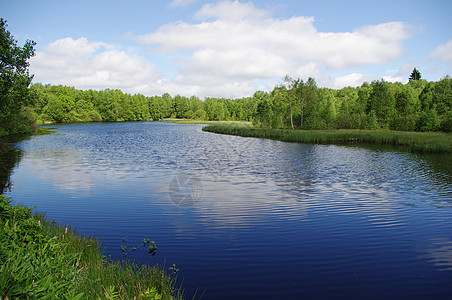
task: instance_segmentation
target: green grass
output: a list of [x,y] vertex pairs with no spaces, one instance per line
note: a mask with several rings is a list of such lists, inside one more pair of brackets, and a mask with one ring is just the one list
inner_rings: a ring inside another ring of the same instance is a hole
[[448,133],[432,132],[403,132],[399,131],[371,130],[299,130],[258,128],[249,126],[225,125],[213,125],[202,128],[204,131],[248,137],[266,138],[288,142],[328,144],[338,144],[351,143],[395,146],[412,152],[435,153],[448,153],[452,152],[452,134]]
[[0,194],[0,299],[182,299],[182,293],[175,286],[175,275],[168,274],[164,269],[158,266],[138,265],[129,261],[113,261],[102,256],[100,240],[77,234],[73,228],[60,225],[42,215],[32,214],[32,209],[22,206],[11,206],[8,199]]

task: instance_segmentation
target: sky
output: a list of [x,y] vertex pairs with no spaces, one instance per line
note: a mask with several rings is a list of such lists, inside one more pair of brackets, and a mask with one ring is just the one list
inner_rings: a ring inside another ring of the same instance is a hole
[[34,75],[34,83],[72,86],[84,90],[120,89],[124,92],[149,96],[165,94],[188,96],[237,98],[251,96],[258,90],[269,91],[281,84],[285,75],[306,80],[313,76],[318,86],[338,89],[348,86],[360,86],[364,81],[382,80],[406,83],[414,67],[420,70],[423,79],[434,81],[452,73],[452,1],[446,0],[417,1],[391,0],[368,1],[298,0],[279,1],[275,0],[243,1],[174,0],[169,1],[133,0],[76,0],[0,0],[0,17],[8,21],[8,29],[21,46],[28,40],[37,42],[35,55],[30,61],[30,73]]

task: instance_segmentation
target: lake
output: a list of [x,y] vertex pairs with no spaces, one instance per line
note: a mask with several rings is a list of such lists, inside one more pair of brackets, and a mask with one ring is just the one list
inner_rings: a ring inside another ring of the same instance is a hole
[[[34,136],[15,145],[23,151],[22,157],[10,176],[12,187],[5,193],[14,203],[30,206],[61,223],[73,225],[79,233],[100,237],[106,255],[115,259],[130,258],[141,262],[179,268],[178,282],[183,284],[187,298],[204,293],[203,299],[244,299],[268,297],[276,299],[452,299],[452,155],[421,155],[389,149],[365,148],[352,145],[311,145],[212,134],[201,131],[203,125],[181,125],[164,122],[138,122],[59,125],[52,126],[54,134]],[[156,242],[157,254],[151,255],[142,248],[133,251],[145,237]]]

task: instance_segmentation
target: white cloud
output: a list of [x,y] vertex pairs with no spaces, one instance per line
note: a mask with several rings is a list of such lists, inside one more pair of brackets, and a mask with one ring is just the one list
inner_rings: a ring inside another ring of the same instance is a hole
[[35,81],[46,82],[44,83],[71,85],[81,89],[94,89],[117,88],[130,92],[135,92],[140,89],[150,81],[157,80],[161,77],[160,73],[156,71],[153,64],[145,63],[138,58],[130,55],[123,51],[114,50],[113,46],[100,42],[93,42],[89,41],[85,38],[73,39],[69,37],[55,41],[44,48],[44,51],[39,52],[30,61],[30,69],[31,73],[35,74]]
[[[402,22],[393,22],[364,26],[348,32],[319,32],[315,26],[313,17],[297,16],[284,19],[274,18],[269,11],[258,8],[251,2],[243,3],[236,1],[221,1],[206,4],[194,14],[195,22],[191,23],[182,21],[166,24],[154,31],[136,38],[139,46],[149,48],[156,63],[166,68],[172,76],[164,78],[153,63],[146,62],[137,55],[148,55],[145,50],[134,47],[135,51],[124,51],[104,42],[90,41],[85,38],[73,39],[69,37],[55,41],[39,52],[31,61],[30,71],[35,74],[35,81],[70,85],[79,88],[92,88],[96,89],[117,88],[133,93],[138,92],[150,95],[161,94],[166,92],[188,96],[195,95],[201,97],[239,97],[252,95],[258,88],[267,87],[269,83],[280,81],[285,74],[304,79],[314,77],[319,84],[326,83],[331,87],[340,87],[348,85],[360,85],[360,77],[352,68],[387,63],[404,55],[403,41],[410,36],[409,26]],[[182,7],[196,2],[196,0],[175,0],[171,2],[171,7]],[[334,79],[329,74],[332,69],[347,75]]]
[[69,37],[60,39],[53,42],[45,47],[45,52],[50,53],[54,55],[66,56],[70,55],[72,57],[85,57],[93,53],[101,47],[107,48],[111,47],[106,44],[101,42],[91,42],[84,38],[83,37],[75,40]]
[[[303,78],[321,76],[320,70],[324,71],[387,63],[402,56],[404,52],[403,41],[410,36],[409,26],[402,22],[394,22],[364,26],[350,32],[319,32],[314,25],[314,18],[298,16],[287,19],[277,19],[270,16],[269,12],[255,7],[251,2],[243,3],[236,1],[224,1],[205,5],[194,15],[200,22],[192,24],[180,21],[162,26],[155,31],[138,37],[137,41],[143,44],[152,46],[155,53],[171,53],[179,57],[179,74],[186,80],[202,86],[204,82],[196,82],[195,78],[202,78],[206,74],[215,77],[226,85],[236,82],[247,82],[250,89],[246,95],[252,94],[259,80],[268,80],[274,78],[280,78],[286,74],[300,74]],[[342,80],[353,78],[349,77]]]
[[449,40],[448,42],[444,44],[439,46],[431,53],[430,57],[440,59],[451,64],[452,64],[452,40]]
[[397,75],[389,75],[387,76],[383,76],[383,79],[386,81],[395,83],[396,82],[403,82],[404,80],[405,79],[401,76]]
[[354,87],[360,86],[363,82],[367,80],[367,79],[363,74],[359,73],[351,73],[334,79],[333,87],[338,89],[349,86]]
[[251,2],[245,3],[241,3],[238,1],[230,2],[232,1],[220,1],[222,2],[208,4],[204,5],[195,15],[196,19],[203,20],[212,19],[216,20],[239,21],[250,18],[252,19],[264,17],[268,15],[268,12],[264,10],[256,8]]

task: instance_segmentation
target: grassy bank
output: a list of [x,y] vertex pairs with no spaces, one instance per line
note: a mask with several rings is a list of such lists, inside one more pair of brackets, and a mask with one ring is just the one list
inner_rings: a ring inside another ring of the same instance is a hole
[[289,142],[328,144],[360,143],[364,144],[387,145],[398,147],[414,152],[437,153],[448,153],[452,152],[452,134],[448,133],[430,132],[415,132],[356,130],[297,130],[257,128],[249,126],[225,125],[213,125],[202,128],[204,131],[249,137],[265,138]]
[[41,215],[33,215],[31,209],[23,206],[11,206],[9,200],[0,194],[0,299],[181,299],[182,295],[175,285],[175,278],[158,266],[138,265],[131,262],[119,262],[104,258],[100,250],[100,242],[96,239],[77,234],[73,228],[59,225]]
[[224,125],[247,126],[251,126],[251,122],[237,121],[209,121],[203,120],[185,119],[181,119],[167,118],[169,119],[164,119],[164,121],[169,121],[178,124],[197,124],[218,125]]

